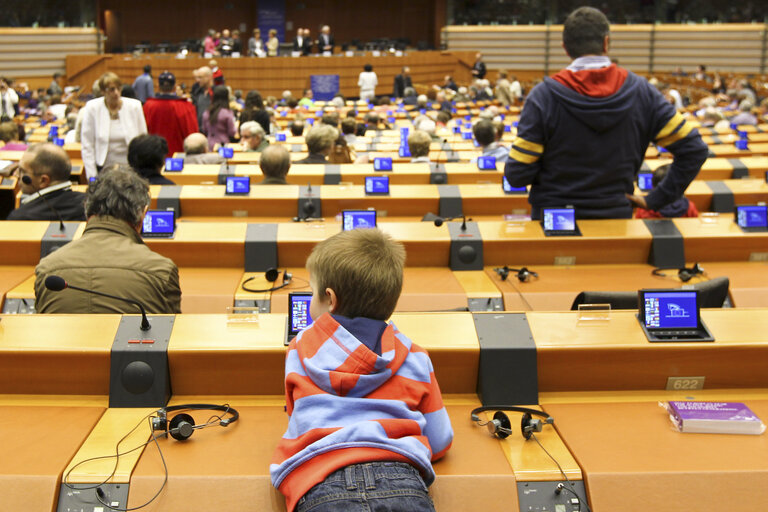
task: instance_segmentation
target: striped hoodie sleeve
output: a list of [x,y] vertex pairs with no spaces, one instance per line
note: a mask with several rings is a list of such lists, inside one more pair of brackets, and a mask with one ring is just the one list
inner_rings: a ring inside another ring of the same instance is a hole
[[708,148],[701,138],[697,130],[654,88],[652,92],[656,102],[655,109],[657,122],[655,128],[654,143],[668,150],[674,157],[670,170],[664,180],[645,197],[648,208],[657,211],[664,206],[673,202],[683,196],[685,190],[698,173],[708,154]]
[[505,175],[511,186],[518,187],[530,185],[534,180],[541,168],[540,159],[544,151],[543,121],[540,107],[537,103],[537,92],[535,87],[525,103],[518,122],[518,132],[509,153],[509,157],[505,166]]

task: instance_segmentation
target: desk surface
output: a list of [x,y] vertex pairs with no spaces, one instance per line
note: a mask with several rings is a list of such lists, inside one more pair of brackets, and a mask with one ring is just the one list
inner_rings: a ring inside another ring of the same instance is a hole
[[[680,510],[715,512],[726,510],[762,510],[765,506],[763,493],[754,491],[768,487],[768,436],[701,434],[682,434],[673,430],[666,412],[655,402],[547,404],[546,409],[554,418],[559,432],[582,466],[593,511],[676,512]],[[745,401],[760,418],[768,419],[768,400],[742,400],[735,396],[730,401]]]
[[[284,498],[271,486],[268,470],[275,446],[287,427],[287,418],[279,400],[273,405],[241,406],[235,401],[231,402],[241,413],[241,420],[227,428],[212,428],[197,432],[186,444],[168,440],[160,441],[169,470],[169,482],[162,494],[146,510],[167,510],[169,506],[184,508],[193,504],[197,508],[244,510],[284,510]],[[466,510],[479,506],[517,505],[515,476],[496,440],[469,421],[469,410],[478,404],[476,398],[467,405],[449,405],[448,410],[455,432],[455,443],[442,460],[435,463],[437,479],[431,490],[436,508],[441,511]],[[129,507],[139,505],[151,498],[162,484],[163,472],[156,449],[147,449],[138,464],[131,480]],[[193,412],[193,417],[205,416],[205,412]],[[220,490],[215,493],[210,492],[210,485]]]
[[47,511],[54,510],[58,496],[60,479],[63,469],[89,434],[104,411],[104,407],[62,406],[33,406],[20,404],[16,406],[0,405],[0,492],[3,510],[19,511],[26,510]]

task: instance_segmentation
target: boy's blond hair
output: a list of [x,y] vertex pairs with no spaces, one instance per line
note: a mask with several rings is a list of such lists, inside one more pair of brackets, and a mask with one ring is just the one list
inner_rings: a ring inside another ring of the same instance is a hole
[[371,229],[356,229],[339,233],[321,242],[315,246],[307,261],[307,267],[320,296],[324,296],[324,290],[329,287],[335,292],[339,306],[332,312],[349,318],[364,317],[385,321],[389,318],[394,310],[402,290],[403,270],[406,255],[403,245],[377,228]]

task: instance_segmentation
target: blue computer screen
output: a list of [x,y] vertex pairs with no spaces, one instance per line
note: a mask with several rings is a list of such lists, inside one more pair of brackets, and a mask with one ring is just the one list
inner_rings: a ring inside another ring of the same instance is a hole
[[183,158],[166,158],[165,163],[165,172],[177,172],[183,170]]
[[392,171],[392,158],[386,157],[378,157],[374,159],[374,170],[379,171]]
[[389,176],[366,176],[365,179],[365,190],[366,194],[389,194]]
[[310,307],[312,296],[311,294],[289,294],[290,302],[289,306],[290,324],[290,332],[294,334],[312,324],[313,320],[310,313]]
[[479,156],[477,162],[479,170],[496,170],[496,158],[492,156]]
[[281,142],[287,141],[286,140],[286,134],[284,133],[277,133],[276,136],[276,141]]
[[737,219],[738,225],[745,228],[762,227],[766,227],[768,224],[768,218],[766,214],[767,206],[739,206],[737,209]]
[[149,210],[143,220],[142,233],[148,235],[164,235],[173,234],[174,230],[175,216],[175,212],[171,210]]
[[642,172],[638,174],[638,188],[644,191],[651,190],[653,187],[652,181],[653,173]]
[[543,221],[544,229],[548,231],[575,231],[575,211],[570,208],[545,208],[543,211]]
[[525,193],[527,190],[526,186],[520,187],[512,187],[509,183],[505,176],[504,177],[503,175],[502,180],[503,191],[508,193],[517,192]]
[[226,194],[248,194],[250,191],[250,178],[247,176],[242,176],[238,177],[232,176],[226,176]]
[[411,157],[410,148],[406,145],[401,145],[398,150],[398,154],[401,158],[410,157]]
[[670,329],[679,328],[698,328],[698,320],[696,298],[696,292],[690,291],[671,291],[669,292],[643,292],[645,327],[650,328]]
[[376,227],[376,210],[351,210],[342,212],[342,229],[345,231],[360,228],[372,228]]
[[223,157],[224,158],[232,158],[234,154],[234,149],[230,147],[220,147],[218,151],[219,155]]

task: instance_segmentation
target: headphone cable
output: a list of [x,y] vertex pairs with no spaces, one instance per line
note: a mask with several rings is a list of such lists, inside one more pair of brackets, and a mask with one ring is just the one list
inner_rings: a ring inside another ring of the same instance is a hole
[[555,463],[560,473],[561,473],[565,480],[571,488],[571,489],[564,485],[560,488],[568,491],[572,493],[578,499],[579,503],[579,509],[581,509],[581,505],[583,502],[588,512],[592,512],[586,500],[582,499],[580,495],[575,491],[575,485],[571,482],[559,463],[544,447],[538,439],[535,433],[531,432],[531,436],[548,457]]

